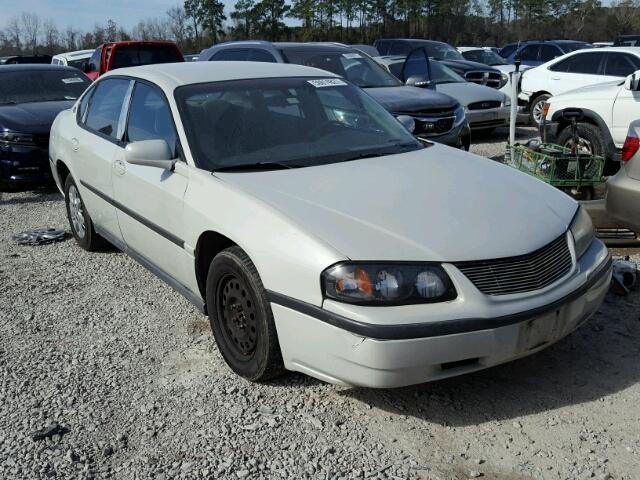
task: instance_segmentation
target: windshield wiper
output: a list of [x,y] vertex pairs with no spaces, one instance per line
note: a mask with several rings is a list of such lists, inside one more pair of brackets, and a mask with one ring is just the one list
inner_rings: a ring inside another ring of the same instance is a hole
[[258,163],[241,164],[235,165],[231,165],[219,167],[212,170],[213,173],[217,172],[234,171],[259,170],[271,170],[286,169],[299,168],[302,166],[300,165],[283,163],[279,162],[256,162]]

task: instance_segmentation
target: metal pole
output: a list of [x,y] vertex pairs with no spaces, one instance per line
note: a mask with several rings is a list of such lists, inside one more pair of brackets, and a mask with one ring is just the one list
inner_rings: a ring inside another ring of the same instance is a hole
[[520,59],[518,54],[515,59],[515,71],[510,73],[511,79],[511,99],[510,122],[509,143],[511,152],[511,159],[514,159],[514,153],[515,137],[517,117],[518,87],[520,75],[519,69],[520,65]]

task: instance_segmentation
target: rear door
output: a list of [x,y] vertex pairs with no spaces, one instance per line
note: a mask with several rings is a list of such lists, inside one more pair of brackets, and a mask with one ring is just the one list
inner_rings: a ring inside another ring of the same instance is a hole
[[549,92],[553,95],[557,95],[566,91],[572,90],[586,86],[604,82],[602,74],[602,66],[604,61],[605,53],[594,51],[586,51],[572,55],[560,61],[549,67]]
[[110,78],[97,83],[93,89],[83,98],[77,113],[78,126],[71,140],[75,179],[85,204],[98,229],[117,240],[122,240],[113,200],[112,168],[115,160],[124,150],[124,145],[121,140],[124,129],[124,119],[123,106],[126,105],[132,84],[130,80],[122,78]]
[[[193,258],[188,256],[183,247],[183,211],[184,197],[188,183],[188,169],[182,160],[178,160],[173,171],[158,168],[126,163],[123,149],[116,159],[113,173],[114,195],[118,206],[117,217],[127,246],[163,272],[184,285],[188,285],[193,276]],[[137,80],[132,93],[124,139],[126,144],[138,141],[157,139],[166,141],[175,158],[179,158],[178,138],[171,110],[163,91],[153,84]]]

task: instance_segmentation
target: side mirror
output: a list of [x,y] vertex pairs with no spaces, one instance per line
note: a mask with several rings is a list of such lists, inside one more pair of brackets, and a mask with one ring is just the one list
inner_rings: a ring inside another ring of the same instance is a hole
[[432,88],[432,83],[427,76],[421,75],[414,75],[407,78],[405,84],[408,86],[413,86],[421,88]]
[[403,126],[409,133],[413,133],[415,129],[415,121],[412,116],[404,115],[400,115],[395,118],[403,125]]
[[626,77],[624,87],[625,85],[625,89],[632,91],[636,91],[640,90],[640,70]]
[[139,141],[128,144],[125,149],[125,159],[127,163],[146,166],[154,167],[168,170],[172,170],[175,162],[171,151],[166,141],[159,139]]

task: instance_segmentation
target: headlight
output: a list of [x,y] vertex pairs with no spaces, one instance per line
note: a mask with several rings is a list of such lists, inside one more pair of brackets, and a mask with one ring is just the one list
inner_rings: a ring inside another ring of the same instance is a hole
[[574,239],[576,254],[576,258],[580,258],[586,251],[589,247],[594,237],[593,225],[589,214],[580,206],[571,223],[570,229]]
[[9,131],[0,132],[0,143],[8,144],[27,145],[34,145],[35,143],[33,135]]
[[509,80],[509,76],[505,73],[501,73],[500,79],[501,77],[501,82],[499,88],[501,88],[507,84]]
[[461,123],[465,120],[465,109],[460,105],[458,105],[454,112],[455,118],[455,124],[457,125]]
[[343,302],[364,305],[401,305],[440,302],[456,298],[457,294],[449,278],[440,265],[427,263],[419,264],[372,262],[368,263],[352,262],[345,262],[333,266],[322,272],[322,284],[325,297]]

